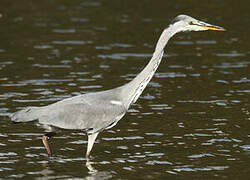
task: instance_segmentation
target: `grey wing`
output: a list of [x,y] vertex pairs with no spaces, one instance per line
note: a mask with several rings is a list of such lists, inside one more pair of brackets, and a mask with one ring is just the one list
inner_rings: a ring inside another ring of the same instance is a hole
[[77,102],[79,103],[66,103],[56,104],[53,106],[48,106],[44,109],[43,114],[39,119],[39,123],[53,126],[58,127],[64,129],[75,129],[88,130],[88,133],[92,133],[97,132],[110,127],[118,122],[126,113],[126,109],[121,105],[114,104],[103,102],[98,103],[89,105],[90,104],[83,103]]

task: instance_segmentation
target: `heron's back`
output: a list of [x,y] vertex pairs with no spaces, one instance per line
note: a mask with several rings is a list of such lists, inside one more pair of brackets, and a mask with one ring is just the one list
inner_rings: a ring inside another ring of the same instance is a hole
[[113,124],[120,120],[125,113],[126,113],[126,109],[123,104],[120,100],[118,95],[115,90],[114,92],[106,91],[103,91],[95,93],[85,94],[62,100],[47,106],[39,107],[29,107],[15,113],[11,116],[11,120],[15,122],[25,122],[37,120],[40,124],[52,126],[64,129],[77,129],[88,130],[89,133],[93,133],[104,129],[109,127]]

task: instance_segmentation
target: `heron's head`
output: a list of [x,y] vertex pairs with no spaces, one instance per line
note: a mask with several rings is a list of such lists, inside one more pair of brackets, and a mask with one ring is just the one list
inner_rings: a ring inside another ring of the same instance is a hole
[[185,15],[179,15],[173,19],[171,23],[171,25],[175,25],[178,30],[181,31],[201,31],[210,30],[221,31],[225,31],[225,29],[221,27],[209,24],[195,19],[189,16]]

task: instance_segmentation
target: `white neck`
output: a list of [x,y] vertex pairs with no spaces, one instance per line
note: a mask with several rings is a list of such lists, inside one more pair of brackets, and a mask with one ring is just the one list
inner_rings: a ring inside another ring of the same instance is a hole
[[136,101],[139,97],[153,76],[159,65],[163,56],[164,52],[164,48],[166,45],[168,41],[177,31],[172,30],[174,29],[172,25],[171,24],[168,28],[164,29],[157,43],[155,50],[151,59],[147,65],[133,80],[126,84],[120,87],[121,89],[121,97],[125,103],[126,108],[128,109],[131,104],[136,102]]

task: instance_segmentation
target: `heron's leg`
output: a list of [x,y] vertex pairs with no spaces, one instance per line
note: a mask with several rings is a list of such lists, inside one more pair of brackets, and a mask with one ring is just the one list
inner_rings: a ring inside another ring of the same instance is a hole
[[89,160],[90,153],[96,138],[99,133],[93,133],[95,134],[88,135],[88,142],[86,155],[86,159]]
[[53,135],[54,137],[55,133],[53,132],[48,132],[50,133],[46,133],[43,137],[42,140],[47,152],[49,157],[53,156],[52,155],[52,153],[49,146],[48,142]]

